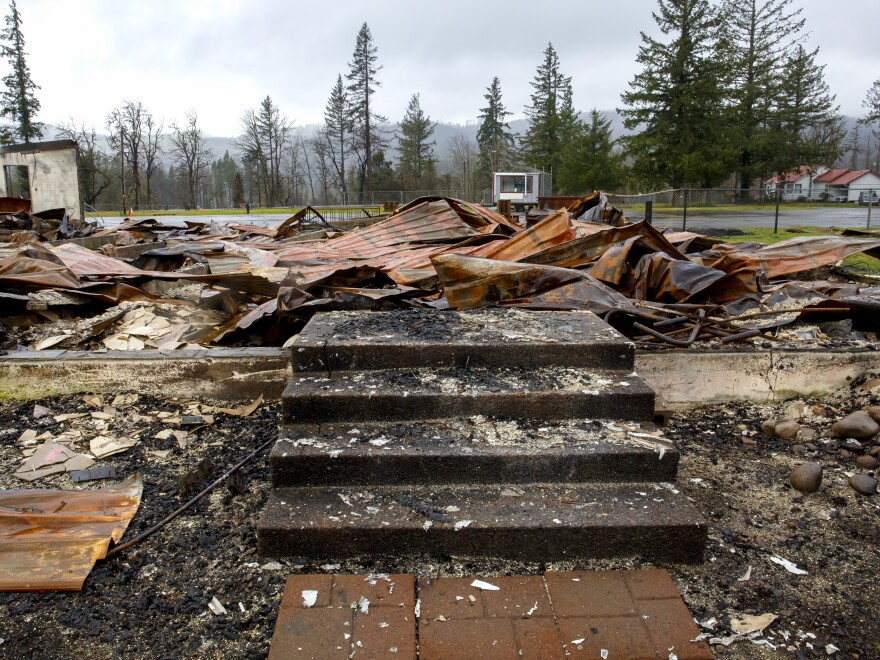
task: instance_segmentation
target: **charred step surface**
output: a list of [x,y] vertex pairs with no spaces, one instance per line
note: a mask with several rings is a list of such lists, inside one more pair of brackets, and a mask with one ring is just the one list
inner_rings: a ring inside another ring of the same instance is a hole
[[654,392],[637,375],[618,372],[598,372],[577,368],[546,367],[533,369],[511,368],[489,369],[406,369],[340,373],[327,377],[316,374],[295,374],[283,395],[284,419],[286,424],[385,421],[456,418],[482,414],[505,418],[540,419],[548,420],[582,418],[593,418],[652,421],[654,411]]
[[331,312],[315,316],[292,344],[293,372],[363,370],[417,367],[513,367],[532,368],[556,365],[591,369],[632,371],[634,363],[634,344],[590,312],[530,312],[522,310],[489,310],[458,312],[439,312],[432,310],[400,310],[388,312]]
[[379,557],[421,554],[440,556],[495,556],[530,561],[551,561],[584,557],[645,556],[657,561],[702,562],[706,536],[706,525],[693,505],[669,483],[636,484],[483,486],[479,487],[339,488],[282,488],[272,492],[257,529],[261,554],[327,560],[368,555]]
[[368,485],[530,483],[618,481],[670,481],[675,479],[679,456],[673,445],[638,423],[618,423],[595,420],[579,420],[555,422],[498,419],[476,416],[467,419],[311,427],[287,427],[270,455],[273,486],[345,486]]

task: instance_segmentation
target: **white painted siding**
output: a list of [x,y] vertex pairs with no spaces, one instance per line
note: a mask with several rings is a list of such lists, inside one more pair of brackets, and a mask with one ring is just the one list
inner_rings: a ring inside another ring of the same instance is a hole
[[[40,152],[38,144],[34,144],[34,150],[29,152],[0,153],[0,166],[27,166],[28,170],[31,196],[32,210],[36,212],[64,207],[72,218],[81,219],[81,205],[78,185],[77,156],[76,147],[56,148]],[[6,177],[0,171],[0,196],[7,196]]]

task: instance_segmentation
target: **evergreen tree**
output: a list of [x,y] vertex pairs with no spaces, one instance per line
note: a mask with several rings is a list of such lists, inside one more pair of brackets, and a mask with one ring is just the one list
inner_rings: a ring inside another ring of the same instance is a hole
[[744,191],[752,186],[756,179],[771,174],[774,169],[778,141],[775,134],[781,121],[779,114],[785,93],[784,84],[787,75],[785,65],[798,42],[804,23],[800,9],[790,10],[791,0],[724,0],[721,11],[720,33],[720,55],[726,70],[726,103],[730,109],[724,121],[740,186]]
[[571,137],[575,127],[572,121],[573,109],[571,97],[571,78],[563,76],[560,72],[558,56],[552,44],[550,42],[544,52],[544,60],[538,67],[534,80],[530,83],[534,90],[531,95],[531,105],[524,108],[529,121],[529,126],[522,143],[524,154],[529,164],[539,168],[551,170],[559,165],[560,152],[567,139]]
[[327,146],[326,154],[332,166],[335,178],[345,201],[347,191],[346,180],[346,152],[351,133],[351,125],[348,95],[340,73],[331,92],[324,114],[325,122],[323,133]]
[[479,126],[476,139],[479,150],[479,176],[488,183],[493,172],[502,171],[512,164],[515,151],[515,139],[505,118],[514,114],[506,109],[502,101],[499,77],[494,77],[484,96],[487,103],[486,107],[480,109]]
[[15,0],[10,0],[10,14],[6,16],[6,27],[0,34],[3,43],[0,49],[0,55],[9,61],[11,72],[2,79],[6,89],[0,95],[0,115],[12,123],[9,125],[0,127],[0,143],[7,144],[17,141],[28,143],[33,139],[42,138],[42,124],[36,121],[36,115],[40,109],[40,104],[33,91],[40,88],[34,84],[26,62],[25,43],[21,30],[21,17],[17,10]]
[[377,65],[377,50],[367,23],[364,22],[358,34],[349,72],[346,77],[348,83],[347,90],[349,94],[349,119],[352,133],[351,146],[357,154],[359,162],[359,193],[362,201],[365,191],[373,191],[373,150],[386,146],[379,125],[388,120],[375,112],[372,106],[373,95],[381,83],[375,78],[382,65]]
[[690,184],[708,187],[718,185],[727,174],[720,140],[722,95],[714,53],[714,33],[717,28],[717,16],[707,0],[658,0],[658,10],[652,14],[665,39],[657,40],[642,33],[637,61],[643,68],[630,83],[630,90],[620,96],[625,106],[621,111],[626,128],[639,131],[623,140],[637,176],[650,185],[670,185],[677,188]]
[[602,116],[595,108],[589,114],[589,122],[579,124],[577,133],[563,149],[556,184],[561,191],[567,194],[583,194],[596,190],[615,190],[624,183],[625,175],[622,155],[614,151],[615,142],[612,138],[611,122]]
[[874,81],[873,85],[868,91],[865,99],[862,104],[867,110],[867,115],[862,119],[862,123],[870,124],[873,123],[880,123],[880,79]]
[[233,206],[238,207],[245,203],[245,193],[244,180],[241,171],[236,170],[232,183],[231,193]]
[[841,143],[827,140],[828,132],[813,130],[817,127],[839,125],[841,121],[824,76],[824,67],[815,63],[818,48],[811,52],[798,43],[786,59],[785,72],[781,86],[779,101],[771,124],[773,128],[768,139],[771,149],[772,171],[779,174],[804,165],[821,164],[835,161],[841,153]]
[[435,160],[433,148],[435,141],[429,141],[434,132],[436,123],[431,121],[420,107],[420,96],[413,93],[404,116],[400,123],[400,132],[398,136],[398,174],[406,189],[417,188],[421,185],[423,173],[427,164]]

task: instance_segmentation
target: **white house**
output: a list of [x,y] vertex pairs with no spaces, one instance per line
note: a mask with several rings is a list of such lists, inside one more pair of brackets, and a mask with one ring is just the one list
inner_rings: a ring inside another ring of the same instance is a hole
[[828,199],[832,201],[849,202],[858,202],[861,192],[872,192],[880,193],[880,175],[869,170],[836,169],[827,171],[815,179],[824,185],[828,194]]
[[768,195],[775,196],[777,189],[782,190],[782,200],[787,201],[795,201],[801,198],[808,200],[815,200],[820,199],[820,195],[825,192],[825,183],[820,181],[821,176],[829,171],[829,168],[823,165],[812,165],[810,166],[802,166],[781,176],[776,176],[766,181],[766,190]]

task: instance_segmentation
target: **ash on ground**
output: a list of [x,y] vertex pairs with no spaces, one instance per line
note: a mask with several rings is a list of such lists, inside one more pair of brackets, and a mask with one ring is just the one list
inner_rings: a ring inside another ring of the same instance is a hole
[[[880,657],[880,589],[877,578],[880,536],[880,496],[861,496],[847,484],[849,474],[877,474],[855,462],[873,450],[877,438],[860,441],[861,448],[831,435],[831,425],[849,413],[880,402],[880,381],[860,379],[834,397],[767,404],[742,403],[708,407],[674,416],[665,431],[683,454],[677,487],[690,496],[709,522],[710,536],[704,565],[667,565],[683,597],[704,632],[727,643],[712,646],[719,658]],[[255,525],[270,488],[266,455],[243,468],[248,492],[231,498],[222,486],[158,533],[117,557],[97,562],[80,593],[0,593],[0,657],[116,657],[135,654],[145,657],[266,657],[287,574],[332,572],[379,573],[412,572],[421,576],[503,575],[600,568],[638,568],[652,565],[642,558],[538,564],[462,557],[408,558],[373,557],[352,561],[260,558],[256,553]],[[97,461],[98,465],[114,465],[120,479],[138,471],[145,481],[142,503],[122,541],[133,538],[186,501],[178,492],[182,476],[208,456],[219,475],[280,430],[280,404],[263,404],[250,418],[215,414],[213,423],[188,433],[185,444],[164,433],[170,420],[209,402],[162,400],[145,396],[120,398],[110,419],[83,417],[57,422],[54,415],[96,410],[77,395],[0,404],[0,488],[30,487],[12,476],[24,453],[18,439],[26,429],[58,435],[71,430],[95,436],[94,421],[104,422],[100,433],[138,439],[129,451]],[[792,470],[805,461],[819,462],[825,470],[822,485],[816,494],[802,495],[788,484]],[[730,619],[741,614],[779,616],[758,638],[733,640]],[[788,440],[761,432],[761,424],[768,419],[797,420],[803,433]],[[63,474],[41,479],[34,487],[101,487],[106,481],[75,485]],[[214,596],[224,605],[227,614],[216,617],[207,606]],[[793,574],[773,558],[790,561],[807,574]],[[33,418],[35,404],[50,409],[40,419]]]

